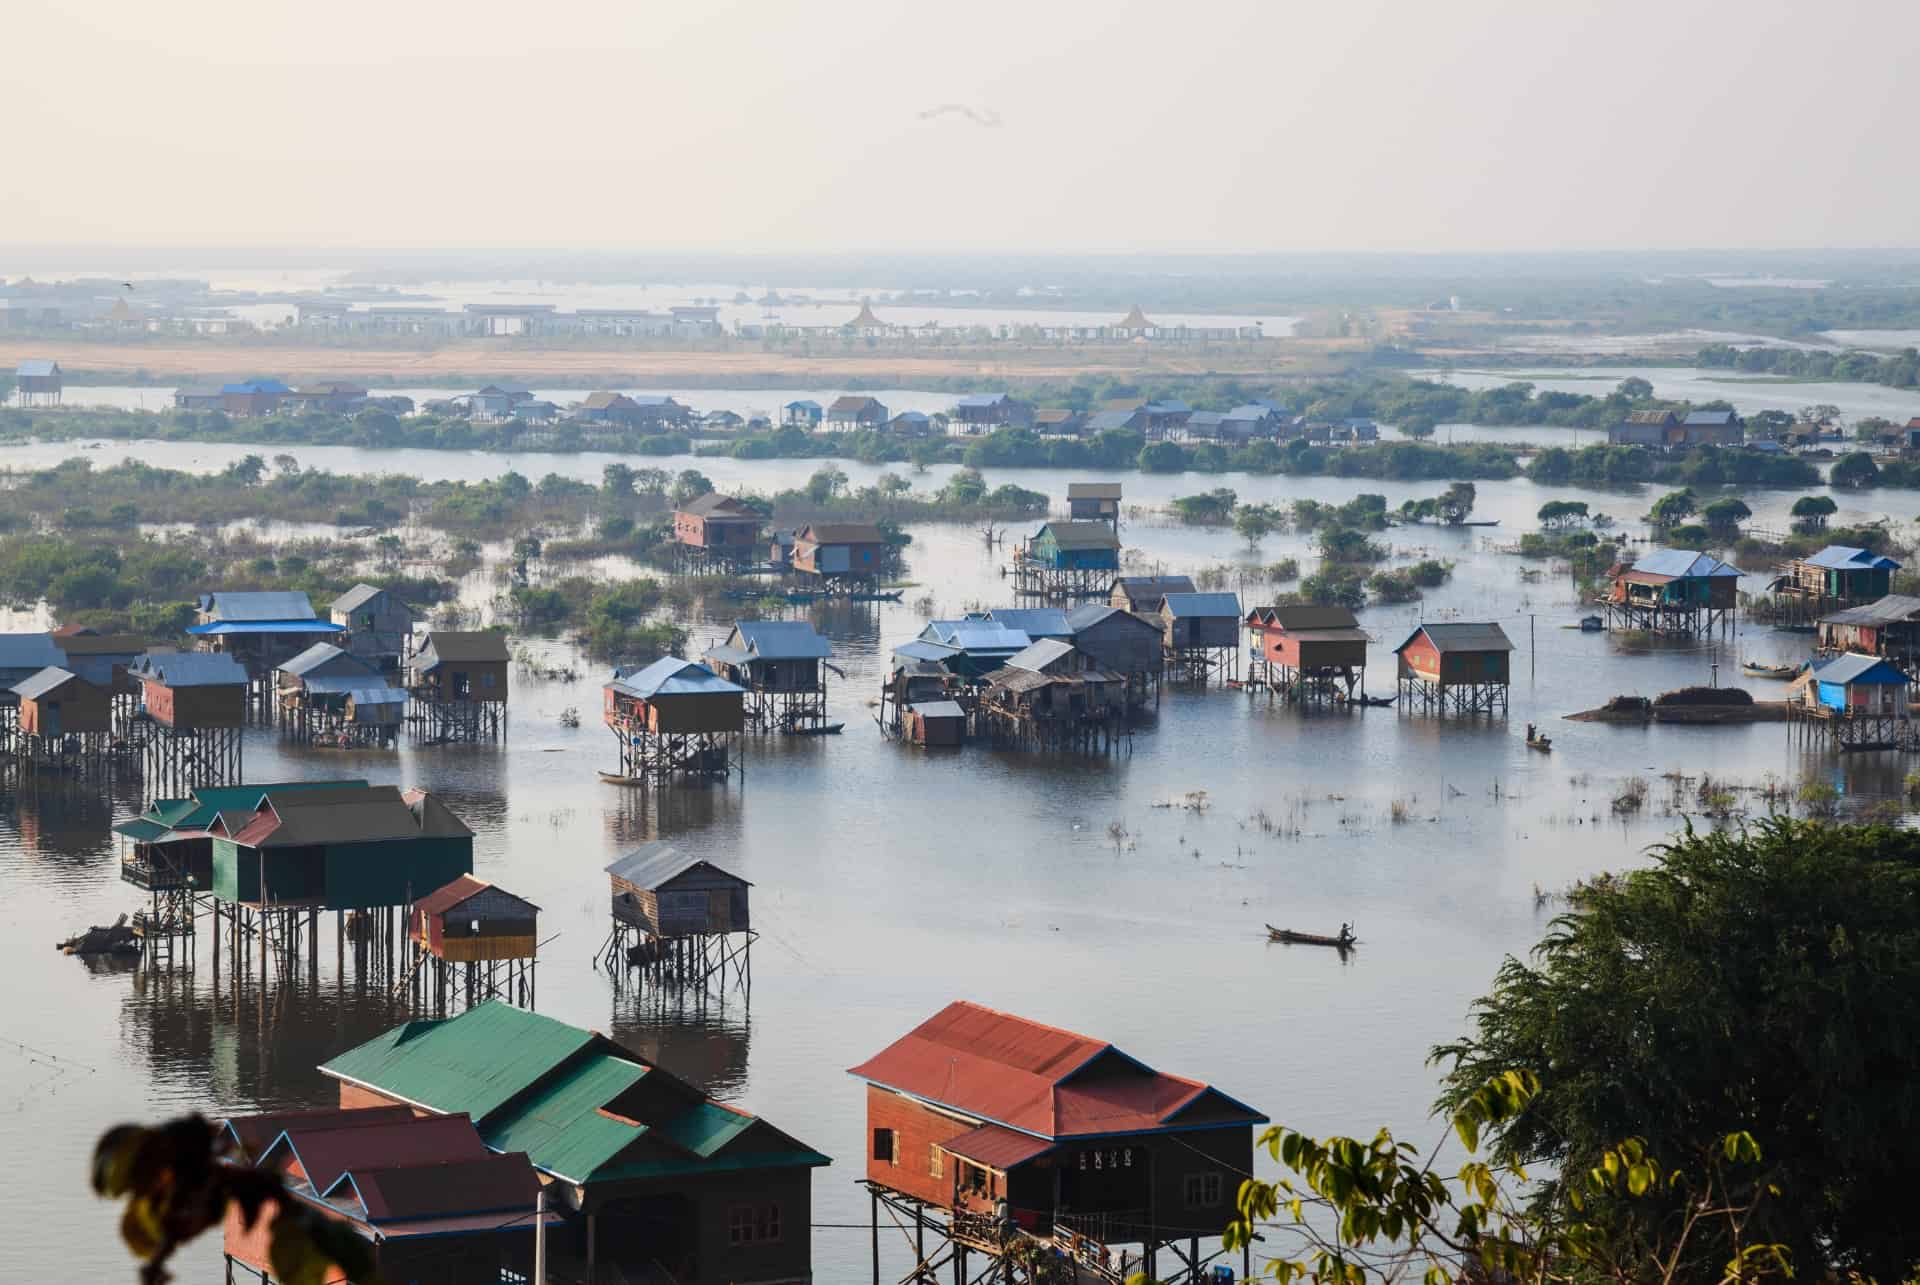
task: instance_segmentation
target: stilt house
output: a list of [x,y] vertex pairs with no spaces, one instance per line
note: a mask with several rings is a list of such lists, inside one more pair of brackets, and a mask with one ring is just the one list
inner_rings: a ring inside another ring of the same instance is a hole
[[1241,610],[1237,595],[1230,592],[1167,593],[1158,614],[1163,622],[1164,647],[1173,652],[1196,649],[1237,648],[1240,640]]
[[398,671],[410,640],[415,620],[413,611],[391,591],[362,583],[355,586],[333,602],[330,608],[330,619],[347,631],[341,643],[352,655],[370,663],[383,672]]
[[61,400],[63,389],[63,374],[57,362],[51,359],[32,358],[19,361],[15,374],[17,398],[20,405],[57,405]]
[[753,693],[808,695],[824,692],[822,664],[833,656],[831,645],[809,621],[738,621],[724,642],[709,649],[703,658],[719,676],[746,688]]
[[739,559],[750,558],[757,554],[765,521],[761,514],[740,500],[714,492],[709,492],[677,506],[674,517],[674,536],[678,544],[709,554]]
[[204,893],[213,887],[213,823],[224,813],[250,814],[265,795],[308,791],[367,790],[369,784],[363,780],[337,780],[197,788],[183,798],[155,798],[139,816],[113,828],[129,842],[122,854],[121,876],[124,881],[146,889],[188,885]]
[[1158,616],[1167,594],[1190,594],[1197,591],[1191,578],[1183,575],[1167,576],[1124,576],[1115,578],[1109,587],[1108,604],[1138,614]]
[[77,735],[102,734],[111,731],[111,693],[108,688],[96,685],[64,668],[49,666],[14,686],[11,691],[19,707],[18,729],[23,735],[47,738]]
[[1102,1259],[1109,1247],[1140,1245],[1150,1276],[1155,1254],[1230,1219],[1241,1179],[1252,1170],[1254,1131],[1267,1116],[1205,1083],[1156,1070],[1108,1042],[959,1000],[849,1072],[867,1084],[868,1183],[882,1203],[922,1202],[947,1213],[958,1252],[1000,1246],[1002,1217],[1019,1233],[1076,1259]]
[[1163,664],[1163,632],[1160,622],[1106,604],[1087,603],[1068,613],[1073,645],[1099,667],[1127,676],[1136,685],[1142,676],[1158,674]]
[[1890,592],[1892,574],[1903,565],[1895,560],[1860,548],[1844,546],[1827,546],[1809,557],[1788,562],[1781,567],[1773,587],[1776,598],[1799,599],[1815,609],[1860,605],[1876,601]]
[[606,1037],[495,1001],[443,1020],[406,1022],[322,1065],[319,1071],[337,1082],[341,1107],[402,1105],[433,1116],[466,1115],[492,1151],[524,1153],[545,1179],[549,1205],[567,1218],[563,1232],[548,1237],[549,1256],[567,1279],[644,1279],[665,1272],[679,1282],[791,1282],[811,1280],[811,1175],[829,1159],[739,1107],[723,1104]]
[[1067,498],[1070,518],[1075,521],[1102,522],[1117,530],[1119,524],[1122,495],[1122,484],[1118,482],[1080,482],[1068,484]]
[[1858,653],[1876,656],[1908,667],[1920,660],[1920,596],[1886,595],[1873,602],[1829,614],[1821,618],[1818,625],[1818,649],[1828,653]]
[[750,931],[751,925],[749,903],[750,883],[672,844],[658,841],[643,845],[604,868],[610,877],[613,917],[658,938]]
[[895,656],[938,664],[957,677],[969,683],[977,682],[1035,641],[1025,632],[999,621],[965,618],[958,620],[929,621],[916,641],[895,648]]
[[1632,565],[1618,564],[1608,572],[1607,606],[1618,627],[1698,636],[1731,626],[1731,613],[1737,606],[1739,570],[1704,553],[1689,550],[1657,549],[1642,554]]
[[536,950],[538,906],[468,873],[414,901],[410,936],[420,946],[439,958],[454,962],[496,961],[532,958]]
[[15,707],[18,702],[11,689],[47,668],[54,667],[64,668],[69,664],[67,655],[46,632],[0,634],[0,707]]
[[801,528],[795,535],[791,556],[792,570],[825,579],[871,580],[879,576],[890,563],[890,546],[877,526],[870,523],[814,523]]
[[1416,703],[1432,709],[1464,713],[1485,712],[1507,708],[1512,644],[1498,623],[1428,623],[1421,624],[1395,649],[1403,710]]
[[302,739],[338,736],[357,744],[389,742],[398,735],[407,693],[390,686],[374,663],[327,643],[318,643],[276,668],[276,686],[282,727]]
[[969,615],[969,619],[979,618],[1025,634],[1032,642],[1048,638],[1070,640],[1072,633],[1065,610],[1057,607],[1005,607],[992,609],[980,616]]
[[131,694],[138,690],[130,675],[133,664],[147,650],[145,642],[136,635],[104,635],[87,626],[67,626],[53,632],[54,641],[66,657],[66,667],[87,680],[116,694]]
[[1271,691],[1296,693],[1302,696],[1331,691],[1338,683],[1350,697],[1357,687],[1363,691],[1368,637],[1350,608],[1335,606],[1289,606],[1257,607],[1247,613],[1244,624],[1251,637],[1254,658],[1249,672],[1250,681],[1267,686]]
[[250,679],[263,680],[278,666],[318,642],[329,641],[346,631],[343,626],[316,617],[307,594],[297,591],[219,592],[202,595],[197,602],[197,623],[186,630],[201,650],[229,654],[245,668]]
[[495,631],[464,632],[439,630],[426,633],[409,666],[408,685],[416,695],[442,702],[506,703],[508,696],[508,669],[510,657],[504,635]]
[[222,654],[152,652],[137,658],[130,670],[131,677],[140,685],[142,714],[166,727],[185,732],[212,729],[238,729],[245,721],[247,673],[233,657]]
[[1119,541],[1113,527],[1102,521],[1046,522],[1026,545],[1026,557],[1044,569],[1060,571],[1089,571],[1116,570],[1119,564]]
[[667,656],[643,668],[618,668],[603,689],[604,721],[620,745],[619,771],[612,777],[621,783],[662,783],[675,776],[723,780],[737,765],[733,752],[746,724],[745,689],[716,675],[704,665]]

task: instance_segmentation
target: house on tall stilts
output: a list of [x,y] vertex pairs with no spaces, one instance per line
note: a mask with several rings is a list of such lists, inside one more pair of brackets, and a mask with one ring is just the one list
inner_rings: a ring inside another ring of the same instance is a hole
[[1828,546],[1807,557],[1782,563],[1769,587],[1778,623],[1803,626],[1831,613],[1876,602],[1890,593],[1892,574],[1902,568],[1898,561],[1862,548],[1843,546]]
[[1920,597],[1889,594],[1868,604],[1852,607],[1820,617],[1817,628],[1817,651],[1827,655],[1858,653],[1881,657],[1911,672],[1920,662]]
[[[1214,1266],[1229,1258],[1216,1232],[1232,1217],[1240,1182],[1252,1169],[1254,1132],[1268,1117],[1207,1083],[1156,1070],[1105,1041],[959,1000],[849,1072],[866,1083],[868,1155],[866,1177],[875,1229],[874,1272],[881,1275],[879,1230],[897,1226],[907,1240],[901,1258],[952,1270],[956,1280],[1035,1280],[1021,1264],[1035,1255],[1074,1263],[1074,1280],[1118,1281],[1137,1270],[1156,1280],[1194,1285],[1215,1280]],[[1251,1255],[1243,1249],[1238,1266],[1245,1279]],[[886,1279],[914,1277],[889,1269]]]
[[1909,752],[1920,750],[1920,738],[1916,736],[1909,703],[1910,679],[1903,671],[1881,657],[1852,653],[1817,659],[1790,687],[1788,703],[1790,734],[1800,743],[1821,744],[1838,751],[1899,750]]
[[275,669],[281,734],[299,743],[344,748],[391,748],[398,738],[408,694],[390,685],[375,664],[328,643],[317,643]]
[[831,645],[808,621],[738,621],[725,641],[709,649],[703,659],[720,677],[745,688],[745,724],[749,730],[812,733],[826,726],[826,669],[832,655]]
[[1511,643],[1498,623],[1428,623],[1421,624],[1395,649],[1398,665],[1399,707],[1402,712],[1468,713],[1506,713],[1509,701]]
[[1370,639],[1350,608],[1335,606],[1285,605],[1252,608],[1243,619],[1251,644],[1247,683],[1249,691],[1265,690],[1269,697],[1308,703],[1364,697],[1367,650]]
[[1739,570],[1703,552],[1657,548],[1641,555],[1631,565],[1622,563],[1609,570],[1606,604],[1612,628],[1690,637],[1707,637],[1717,631],[1729,637],[1737,613]]
[[658,841],[645,844],[604,867],[610,879],[612,929],[597,958],[618,986],[634,973],[641,982],[659,987],[722,991],[735,987],[750,996],[750,948],[757,935],[751,926],[749,882],[674,844]]
[[469,632],[437,630],[425,633],[408,662],[406,683],[409,698],[406,717],[415,734],[431,744],[499,740],[506,728],[510,658],[504,634],[494,631]]
[[297,591],[215,591],[197,599],[197,623],[186,630],[200,651],[229,655],[247,671],[249,708],[270,720],[276,707],[274,670],[318,642],[332,642],[347,631],[342,625],[318,618],[306,593]]
[[1229,592],[1166,593],[1158,613],[1162,623],[1166,673],[1175,681],[1205,685],[1217,680],[1224,683],[1239,677],[1241,610],[1237,595]]
[[745,726],[745,688],[720,677],[706,666],[675,657],[665,657],[645,667],[618,667],[603,689],[603,719],[619,745],[618,771],[601,773],[601,778],[614,784],[664,786],[675,781],[723,781],[742,768],[738,745]]
[[1104,595],[1111,584],[1119,567],[1120,545],[1115,527],[1102,520],[1056,521],[1044,523],[1032,537],[1016,546],[1012,565],[1015,594],[1052,600],[1071,601]]
[[137,658],[128,673],[139,689],[138,705],[127,734],[139,743],[144,790],[150,798],[185,796],[197,787],[239,784],[243,777],[243,729],[246,722],[249,676],[243,667],[227,654],[152,652]]

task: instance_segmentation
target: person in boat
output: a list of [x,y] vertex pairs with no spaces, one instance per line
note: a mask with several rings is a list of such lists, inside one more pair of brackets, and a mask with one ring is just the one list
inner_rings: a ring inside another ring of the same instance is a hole
[[1354,936],[1351,928],[1351,924],[1347,922],[1342,922],[1338,940],[1343,945],[1351,944],[1354,940]]
[[1531,742],[1537,739],[1536,724],[1529,722],[1526,726],[1526,741]]

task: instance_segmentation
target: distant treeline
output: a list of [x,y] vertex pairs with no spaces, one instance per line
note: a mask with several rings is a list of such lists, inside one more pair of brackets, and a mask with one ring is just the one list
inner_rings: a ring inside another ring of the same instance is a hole
[[1700,366],[1780,375],[1811,380],[1876,383],[1898,388],[1920,387],[1920,351],[1910,347],[1895,354],[1883,356],[1856,350],[1840,352],[1774,348],[1737,348],[1723,343],[1701,348],[1696,359]]

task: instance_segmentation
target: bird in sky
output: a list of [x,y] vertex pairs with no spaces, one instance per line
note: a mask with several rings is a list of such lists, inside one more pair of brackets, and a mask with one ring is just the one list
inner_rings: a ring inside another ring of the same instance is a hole
[[130,282],[122,282],[123,286],[130,291],[136,287]]
[[1002,120],[998,113],[990,109],[976,109],[963,104],[948,104],[940,105],[917,113],[920,120],[930,120],[949,115],[957,115],[985,128],[996,128],[1002,126]]

